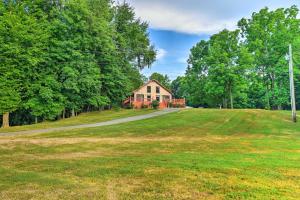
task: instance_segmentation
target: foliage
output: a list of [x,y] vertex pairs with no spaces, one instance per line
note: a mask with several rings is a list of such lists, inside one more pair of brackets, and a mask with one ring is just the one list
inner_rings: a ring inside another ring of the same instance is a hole
[[[192,48],[188,62],[188,66],[185,76],[173,82],[173,88],[177,95],[186,97],[188,104],[196,107],[200,106],[205,107],[246,108],[285,109],[290,107],[288,63],[286,57],[288,50],[288,45],[292,44],[294,48],[294,60],[296,64],[299,63],[299,56],[300,22],[297,18],[298,9],[295,5],[290,8],[284,9],[278,9],[270,12],[268,8],[263,9],[257,13],[254,13],[250,19],[241,19],[238,23],[238,29],[234,31],[224,30],[214,35],[207,41],[201,41]],[[295,65],[295,75],[296,90],[300,87],[299,82],[299,65]],[[299,94],[297,94],[298,107],[300,101]]]
[[173,97],[178,99],[183,97],[184,95],[183,93],[184,91],[182,82],[184,81],[184,77],[178,76],[176,79],[171,82],[171,89],[173,96]]
[[144,104],[142,104],[141,108],[143,109],[147,109],[148,107],[148,105]]
[[[100,109],[114,105],[120,106],[122,101],[134,89],[143,84],[144,79],[139,70],[150,66],[155,60],[155,49],[150,43],[148,32],[148,24],[135,17],[134,9],[128,3],[116,4],[108,0],[82,0],[32,1],[26,0],[24,1],[0,1],[0,59],[1,95],[6,95],[1,100],[0,115],[6,112],[13,112],[12,124],[22,123],[27,124],[33,122],[34,117],[43,120],[50,120],[72,115],[76,113]],[[23,115],[30,116],[22,119]],[[18,112],[23,114],[18,116]]]
[[171,82],[168,76],[167,75],[163,75],[159,73],[156,72],[152,74],[149,78],[151,80],[155,80],[162,84],[164,86],[169,89],[171,88]]
[[160,102],[156,100],[152,101],[152,102],[151,106],[152,104],[153,109],[158,109]]

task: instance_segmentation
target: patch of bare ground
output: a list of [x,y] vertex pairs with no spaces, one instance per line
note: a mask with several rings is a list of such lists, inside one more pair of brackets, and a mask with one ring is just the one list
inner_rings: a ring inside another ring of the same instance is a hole
[[77,199],[105,199],[104,192],[102,186],[96,185],[90,185],[88,182],[81,186],[77,185],[71,188],[64,188],[63,186],[59,187],[50,187],[52,188],[47,187],[41,188],[41,186],[36,184],[32,184],[20,185],[16,188],[12,188],[4,191],[0,191],[0,199],[11,200],[25,200],[29,199],[38,200],[53,200],[68,199],[72,200]]
[[163,194],[162,194],[165,198],[170,199],[186,199],[190,200],[197,199],[201,199],[216,200],[221,199],[220,195],[210,192],[207,188],[203,188],[202,182],[199,179],[200,176],[199,173],[194,173],[180,170],[176,169],[154,168],[147,168],[144,172],[147,177],[153,177],[150,179],[155,180],[154,176],[155,177],[162,176],[168,174],[172,174],[172,180],[167,180],[169,179],[164,180],[163,184],[165,188]]
[[71,160],[88,158],[97,157],[111,156],[115,156],[120,155],[120,153],[114,152],[106,149],[102,149],[102,150],[97,149],[96,151],[90,151],[78,152],[62,153],[47,155],[28,155],[28,154],[24,156],[26,156],[28,160]]
[[117,197],[116,189],[116,186],[114,181],[108,181],[106,189],[107,191],[106,190],[107,194],[107,200],[115,200],[119,199]]
[[[300,169],[280,169],[279,172],[285,176],[292,178],[296,178],[298,181],[300,183]],[[298,187],[300,188],[300,184],[299,183]]]
[[[228,140],[241,138],[238,136],[227,136],[207,135],[202,136],[191,136],[193,137],[185,136],[177,136],[155,137],[122,137],[114,138],[116,137],[104,138],[83,138],[79,137],[75,138],[6,138],[0,139],[0,144],[7,144],[20,143],[33,144],[45,146],[61,145],[66,144],[90,143],[101,143],[112,144],[129,143],[154,142],[166,142],[170,141],[179,142],[188,142],[201,141],[216,142],[216,143]],[[255,138],[257,136],[246,135],[246,136]]]
[[146,182],[144,178],[140,178],[134,177],[135,178],[127,177],[120,177],[118,178],[114,178],[107,181],[106,190],[107,195],[106,195],[108,200],[127,199],[140,199],[142,198],[137,198],[137,196],[141,196],[140,194],[141,190],[143,194],[144,189],[148,188],[149,186],[147,182]]

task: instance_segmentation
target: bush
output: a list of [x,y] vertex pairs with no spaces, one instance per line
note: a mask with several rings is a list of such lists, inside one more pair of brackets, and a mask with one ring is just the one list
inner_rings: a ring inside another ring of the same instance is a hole
[[147,109],[148,107],[148,105],[142,104],[141,108],[143,109]]
[[127,105],[124,107],[127,109],[133,109],[133,104],[131,103]]
[[121,109],[120,105],[116,104],[113,104],[111,107],[112,110],[119,111]]
[[174,106],[172,102],[169,102],[168,105],[169,108],[173,108],[173,106]]
[[152,105],[153,109],[158,109],[159,105],[159,101],[155,100],[153,102],[152,100]]

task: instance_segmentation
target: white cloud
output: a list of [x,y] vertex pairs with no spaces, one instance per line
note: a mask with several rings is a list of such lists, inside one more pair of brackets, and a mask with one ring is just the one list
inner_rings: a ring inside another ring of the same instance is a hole
[[156,59],[159,60],[163,59],[167,54],[167,51],[165,49],[159,48],[157,50],[157,54]]
[[151,28],[176,31],[181,32],[195,34],[211,34],[225,28],[230,29],[235,29],[237,21],[243,17],[249,17],[251,13],[260,9],[266,6],[270,7],[272,9],[280,7],[288,7],[294,4],[300,6],[299,0],[221,0],[149,0],[128,0],[129,3],[135,7],[135,11],[138,17],[140,17],[150,23]]

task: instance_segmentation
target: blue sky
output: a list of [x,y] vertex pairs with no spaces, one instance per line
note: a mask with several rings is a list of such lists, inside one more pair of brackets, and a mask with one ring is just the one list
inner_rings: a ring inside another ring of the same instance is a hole
[[149,23],[150,27],[150,34],[151,42],[155,45],[158,52],[158,57],[156,62],[152,65],[151,69],[146,69],[142,71],[147,77],[154,72],[166,74],[173,80],[179,75],[183,75],[187,66],[186,60],[189,54],[189,50],[200,40],[209,38],[209,36],[225,28],[232,30],[236,28],[237,21],[243,17],[249,18],[253,12],[257,12],[266,6],[273,10],[282,7],[286,8],[296,4],[300,9],[300,0],[125,0],[135,8],[136,16]]
[[174,31],[162,30],[150,29],[150,39],[154,44],[157,50],[157,60],[150,69],[143,70],[143,73],[148,77],[154,72],[158,72],[163,74],[167,74],[171,79],[176,79],[177,76],[184,74],[189,53],[190,48],[196,44],[196,43],[202,39],[206,39],[210,36],[206,35],[202,35],[182,33]]

